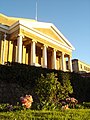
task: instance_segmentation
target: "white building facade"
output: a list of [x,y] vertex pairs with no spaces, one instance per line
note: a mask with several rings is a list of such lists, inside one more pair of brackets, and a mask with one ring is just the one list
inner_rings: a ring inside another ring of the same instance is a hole
[[[66,71],[72,71],[72,52],[74,49],[74,48],[71,44],[64,36],[52,23],[48,23],[40,22],[33,20],[22,18],[18,18],[8,17],[4,15],[0,14],[0,62],[1,64],[5,64],[5,62],[16,62],[30,65],[41,66],[44,68],[54,69]],[[66,65],[66,61],[68,61],[68,70],[66,66]]]

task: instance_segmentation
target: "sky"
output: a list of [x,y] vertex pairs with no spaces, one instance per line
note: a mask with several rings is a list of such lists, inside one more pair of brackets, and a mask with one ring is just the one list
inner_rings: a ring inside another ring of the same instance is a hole
[[0,13],[2,13],[8,16],[16,17],[20,17],[32,19],[35,19],[36,15],[36,1],[37,1],[37,17],[38,21],[43,22],[49,22],[54,24],[58,29],[68,40],[75,48],[75,51],[73,51],[72,56],[73,59],[78,59],[88,64],[90,64],[90,0],[0,0]]

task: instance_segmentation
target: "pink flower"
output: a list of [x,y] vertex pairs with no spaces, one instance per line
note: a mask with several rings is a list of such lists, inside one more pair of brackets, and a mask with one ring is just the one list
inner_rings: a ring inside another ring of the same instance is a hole
[[66,98],[66,101],[70,101],[71,100],[70,96],[69,98]]
[[24,104],[25,108],[30,108],[32,104],[33,100],[32,96],[30,95],[26,95],[25,97],[21,97],[20,99],[23,106]]
[[75,98],[71,98],[71,102],[73,102],[74,103],[76,99]]

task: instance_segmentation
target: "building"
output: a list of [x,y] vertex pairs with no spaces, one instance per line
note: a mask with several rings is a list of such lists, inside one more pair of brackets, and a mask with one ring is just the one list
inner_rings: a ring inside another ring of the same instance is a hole
[[79,73],[90,73],[90,65],[87,64],[77,59],[73,59],[72,62],[72,68],[74,72]]
[[39,22],[34,20],[22,18],[9,17],[5,15],[1,14],[0,15],[0,63],[3,64],[6,62],[15,62],[32,65],[39,66],[46,68],[54,69],[66,71],[66,62],[68,59],[68,70],[71,71],[72,71],[72,64],[71,60],[72,54],[72,50],[74,50],[74,48],[71,44],[57,28],[51,23]]

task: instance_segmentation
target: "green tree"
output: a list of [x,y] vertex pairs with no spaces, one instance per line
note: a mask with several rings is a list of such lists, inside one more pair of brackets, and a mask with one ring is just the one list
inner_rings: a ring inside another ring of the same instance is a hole
[[[70,81],[65,82],[64,80],[63,83],[64,81],[63,85],[61,85],[61,84],[58,80],[56,76],[57,75],[53,73],[49,73],[45,76],[44,77],[42,73],[41,76],[36,82],[36,86],[35,91],[39,99],[39,109],[54,109],[58,107],[61,107],[60,100],[61,100],[68,96],[68,93],[71,93],[71,88],[72,88],[70,84]],[[69,84],[69,89],[68,87]]]
[[64,98],[68,97],[70,96],[68,95],[73,93],[73,89],[71,83],[69,79],[69,74],[67,73],[62,73],[61,82],[62,87],[63,85],[63,91],[62,89],[63,94],[62,92]]

